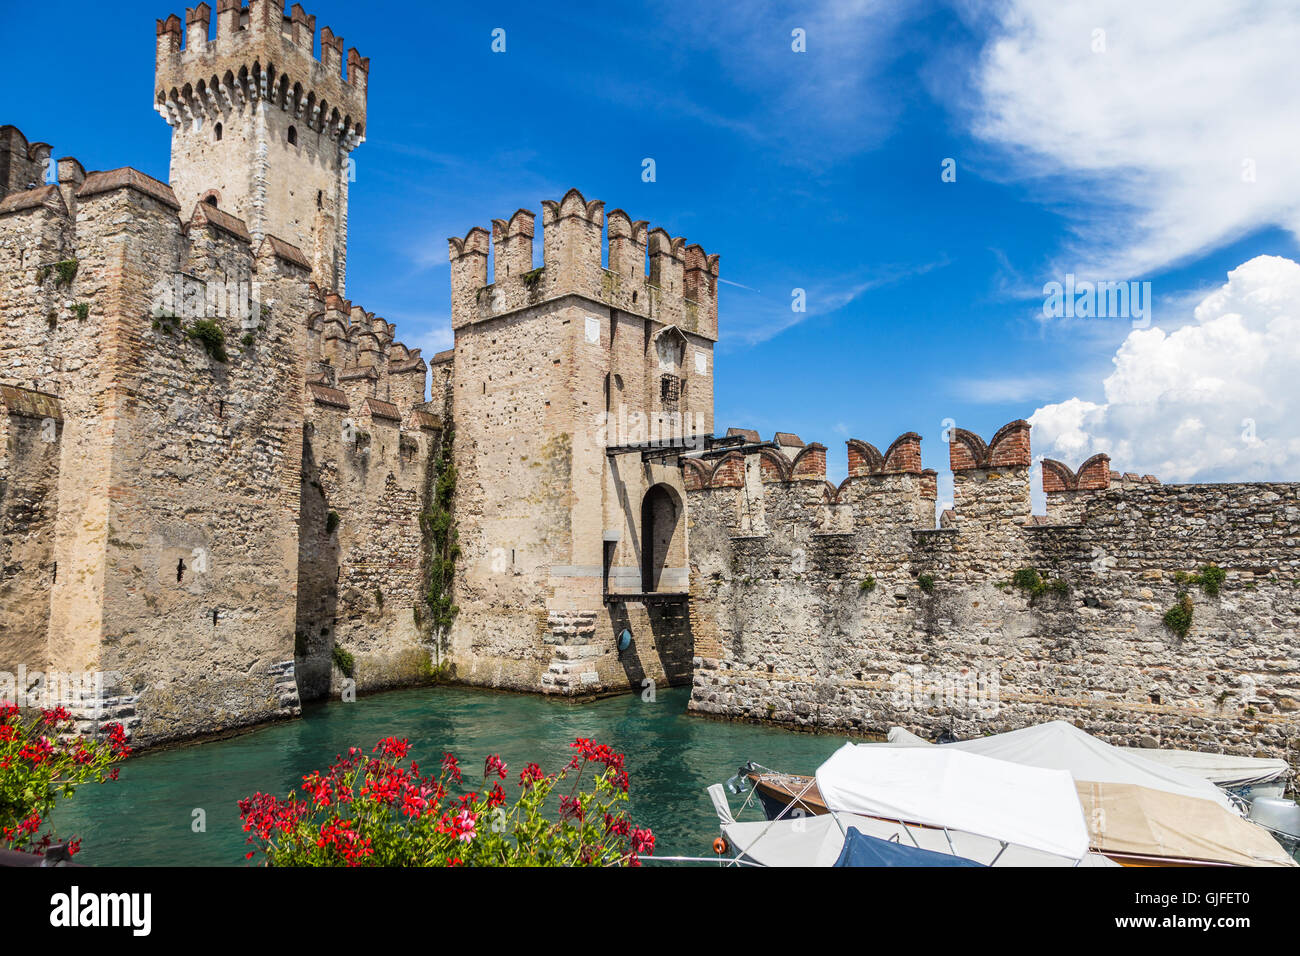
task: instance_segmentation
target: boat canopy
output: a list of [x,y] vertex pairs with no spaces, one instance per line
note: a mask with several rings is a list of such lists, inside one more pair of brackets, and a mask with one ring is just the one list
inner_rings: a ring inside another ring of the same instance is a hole
[[[1088,734],[1069,723],[1058,720],[1001,734],[935,746],[945,750],[952,749],[1032,767],[1069,771],[1076,781],[1132,785],[1185,796],[1211,800],[1226,809],[1233,810],[1232,799],[1207,779],[1176,766],[1158,763],[1131,749],[1113,746]],[[897,727],[900,732],[897,737],[890,731],[888,747],[912,747],[921,739]]]
[[1068,771],[1032,767],[945,747],[885,747],[846,743],[818,768],[815,780],[829,810],[958,830],[1073,859],[1083,858],[1089,849],[1089,835],[1073,779]]

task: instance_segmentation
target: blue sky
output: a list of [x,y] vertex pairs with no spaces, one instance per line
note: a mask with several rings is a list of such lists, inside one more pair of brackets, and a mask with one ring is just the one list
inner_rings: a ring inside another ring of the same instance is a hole
[[[1035,447],[1077,465],[1094,450],[1123,451],[1113,466],[1172,478],[1295,478],[1300,446],[1293,396],[1250,392],[1262,378],[1290,379],[1264,332],[1292,319],[1300,187],[1295,184],[1296,110],[1295,14],[1252,2],[911,2],[720,6],[683,3],[556,4],[353,4],[322,0],[304,6],[371,59],[368,127],[351,193],[348,295],[398,324],[401,339],[431,352],[449,346],[446,238],[574,187],[721,255],[720,339],[716,370],[716,423],[795,432],[828,445],[831,475],[844,475],[844,439],[857,436],[883,448],[902,431],[921,432],[926,465],[946,469],[945,419],[989,437],[1005,421],[1035,415]],[[185,9],[152,3],[60,3],[56,25],[49,9],[5,0],[6,35],[52,40],[10,45],[0,118],[94,169],[130,165],[166,180],[170,129],[151,109],[154,19]],[[1066,275],[1152,283],[1154,330],[1136,331],[1128,318],[1044,319],[1043,286]],[[1231,358],[1203,327],[1245,302],[1243,358]],[[1153,393],[1138,386],[1158,366],[1170,382]],[[1186,452],[1188,436],[1217,449],[1208,460]],[[1262,424],[1243,451],[1238,418]],[[806,289],[807,312],[790,311],[794,288]],[[506,30],[506,53],[491,52],[493,29]],[[1218,289],[1214,316],[1192,311]],[[806,31],[806,53],[791,50],[793,29]],[[655,159],[656,182],[642,182],[643,159]],[[940,178],[946,158],[956,160],[956,182]],[[1228,289],[1229,271],[1257,263]],[[1197,367],[1190,383],[1168,369]]]

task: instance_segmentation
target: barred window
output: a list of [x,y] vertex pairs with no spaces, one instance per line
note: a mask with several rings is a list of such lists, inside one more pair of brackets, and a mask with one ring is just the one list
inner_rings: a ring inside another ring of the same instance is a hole
[[667,404],[672,403],[674,404],[679,401],[681,392],[681,381],[680,377],[669,374],[665,374],[661,376],[661,402]]

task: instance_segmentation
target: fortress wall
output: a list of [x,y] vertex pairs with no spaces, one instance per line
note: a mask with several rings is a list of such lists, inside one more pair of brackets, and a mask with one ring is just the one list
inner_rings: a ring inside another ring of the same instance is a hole
[[[1117,743],[1271,754],[1295,760],[1300,688],[1297,631],[1300,602],[1295,546],[1300,522],[1300,488],[1292,484],[1160,485],[1137,477],[1102,484],[1093,465],[1093,487],[1050,490],[1070,497],[1069,521],[1028,517],[1027,430],[1012,422],[1009,440],[970,450],[959,433],[950,448],[958,490],[954,519],[942,530],[926,521],[927,475],[855,475],[851,448],[849,478],[837,489],[787,476],[760,483],[762,524],[752,521],[754,489],[736,481],[737,464],[695,469],[690,496],[693,624],[697,652],[691,710],[718,716],[873,735],[897,724],[930,736],[949,729],[964,737],[1062,718]],[[1213,562],[1228,575],[1217,597],[1178,577]],[[1162,622],[1184,591],[1193,601],[1192,629],[1181,638]],[[1011,584],[1014,573],[1032,567],[1049,586],[1036,596]]]
[[404,409],[378,399],[363,398],[350,405],[345,393],[322,386],[309,386],[306,438],[303,450],[297,617],[299,687],[307,699],[341,691],[345,674],[331,659],[335,645],[353,656],[356,690],[367,691],[429,680],[433,665],[428,628],[419,616],[424,610],[422,513],[427,506],[428,484],[441,437],[441,424],[422,417],[424,424],[414,421],[410,404]]
[[49,594],[57,576],[54,547],[58,508],[59,465],[62,453],[63,415],[57,395],[65,375],[82,369],[82,358],[72,346],[80,322],[74,307],[76,277],[68,274],[75,259],[74,224],[56,184],[25,188],[34,177],[39,184],[50,149],[45,143],[30,151],[25,137],[13,127],[0,128],[0,532],[0,608],[4,608],[0,669],[16,674],[20,665],[33,672],[49,668],[48,630],[50,614]]
[[2,125],[0,129],[0,201],[12,194],[26,191],[44,184],[47,178],[47,164],[50,160],[52,147],[48,143],[36,142],[30,143],[20,130],[11,125]]
[[0,670],[16,675],[22,666],[30,671],[43,670],[48,666],[49,590],[58,572],[54,562],[54,532],[58,506],[59,437],[62,430],[62,415],[57,399],[50,395],[0,384],[0,603],[4,616],[3,638],[0,642]]
[[[140,742],[147,743],[238,727],[297,712],[298,700],[292,682],[298,486],[301,438],[306,269],[279,256],[268,241],[255,250],[241,221],[199,208],[182,232],[174,209],[127,185],[83,196],[80,236],[88,249],[109,251],[91,313],[104,325],[109,345],[111,456],[103,581],[101,666],[119,677],[114,691],[134,700]],[[221,330],[225,361],[194,337],[203,322]],[[168,297],[181,273],[184,296]]]
[[[244,220],[202,201],[184,221],[172,189],[130,168],[86,174],[74,159],[58,162],[58,182],[0,196],[0,385],[6,388],[0,520],[4,520],[5,665],[105,673],[102,716],[124,718],[138,745],[210,733],[297,713],[295,645],[303,642],[304,687],[321,694],[331,687],[329,650],[336,639],[357,658],[362,691],[430,677],[428,642],[415,614],[423,599],[421,513],[442,418],[425,404],[426,361],[396,339],[393,325],[311,282],[313,262],[302,250],[274,234],[256,240]],[[327,434],[340,436],[342,418],[349,417],[380,465],[349,472],[341,439],[303,448],[308,366],[315,381],[343,385],[345,409],[328,422]],[[332,503],[319,490],[328,488],[345,520],[324,588],[329,549],[317,546]],[[304,466],[320,455],[326,475],[304,500]],[[194,333],[204,324],[221,337],[226,359],[210,354]],[[312,654],[298,634],[330,635],[325,654]],[[300,603],[299,552],[306,560]],[[385,593],[383,612],[366,605]]]
[[566,392],[576,330],[570,305],[570,310],[568,321],[539,307],[489,322],[456,337],[454,393],[454,453],[457,471],[455,518],[462,549],[456,572],[456,604],[461,608],[452,632],[452,654],[458,679],[520,689],[536,689],[551,657],[545,642],[552,570],[572,567],[573,427]]

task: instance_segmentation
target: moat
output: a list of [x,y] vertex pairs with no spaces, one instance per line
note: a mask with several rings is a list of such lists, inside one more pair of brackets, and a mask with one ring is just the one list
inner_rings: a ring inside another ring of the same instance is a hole
[[[240,736],[141,755],[122,764],[119,782],[82,788],[54,817],[59,833],[82,836],[85,846],[77,861],[92,865],[243,865],[246,849],[235,801],[258,791],[283,794],[299,784],[303,773],[327,767],[335,755],[353,745],[368,748],[384,735],[410,738],[414,759],[434,767],[444,750],[455,753],[467,768],[478,766],[487,753],[500,753],[514,772],[532,759],[551,772],[567,761],[574,737],[592,737],[625,753],[632,783],[630,809],[634,820],[655,830],[657,855],[707,856],[718,825],[704,788],[731,776],[746,759],[793,771],[812,771],[838,746],[841,736],[815,735],[688,716],[686,688],[662,690],[652,703],[630,694],[579,705],[533,696],[444,687],[400,691],[308,707],[301,719],[275,724]],[[206,832],[193,832],[194,809],[206,812]],[[744,819],[762,819],[752,806]]]

